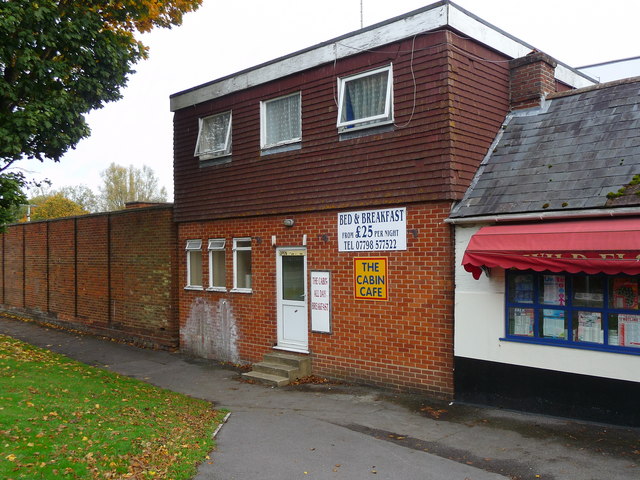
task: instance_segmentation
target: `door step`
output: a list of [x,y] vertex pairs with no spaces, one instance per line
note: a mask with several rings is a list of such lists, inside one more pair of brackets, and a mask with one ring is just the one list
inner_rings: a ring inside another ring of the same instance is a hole
[[311,365],[310,356],[305,356],[276,351],[265,354],[263,361],[253,365],[252,371],[242,374],[243,378],[274,386],[283,386],[288,384],[292,381],[302,378],[311,374]]

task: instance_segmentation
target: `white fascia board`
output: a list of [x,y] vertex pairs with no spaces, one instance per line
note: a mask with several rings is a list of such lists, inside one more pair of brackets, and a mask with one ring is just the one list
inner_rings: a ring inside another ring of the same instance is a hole
[[485,22],[478,17],[459,7],[452,5],[449,14],[449,25],[462,33],[466,36],[478,41],[512,58],[519,58],[526,55],[532,51],[534,47],[517,39],[509,34],[498,28]]
[[592,86],[600,82],[575,70],[562,63],[558,62],[555,72],[555,77],[559,80],[577,89]]
[[[173,112],[238,91],[262,84],[369,50],[443,27],[449,26],[474,39],[512,58],[520,58],[535,48],[483,21],[474,15],[452,3],[445,1],[337,38],[315,46],[197,87],[174,94],[170,99],[170,108]],[[598,83],[559,63],[556,72],[556,78],[577,88]]]
[[360,33],[350,34],[253,68],[202,86],[173,95],[170,100],[172,111],[192,106],[234,92],[262,84],[299,72],[325,64],[374,48],[407,38],[411,36],[445,26],[447,22],[447,4],[425,11],[421,10],[390,23],[379,24],[379,26],[365,30]]

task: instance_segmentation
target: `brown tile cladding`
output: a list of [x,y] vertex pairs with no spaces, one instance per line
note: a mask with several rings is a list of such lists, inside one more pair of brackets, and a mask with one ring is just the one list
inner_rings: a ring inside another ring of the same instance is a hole
[[[448,31],[439,31],[395,43],[260,86],[177,111],[174,118],[176,222],[362,206],[460,199],[507,112],[509,76],[508,63],[504,57],[470,40],[464,39]],[[395,126],[389,131],[340,141],[336,127],[336,78],[393,63],[394,79]],[[297,91],[302,91],[302,149],[260,156],[260,101]],[[231,163],[201,167],[194,153],[199,117],[228,110],[233,110],[233,154]]]

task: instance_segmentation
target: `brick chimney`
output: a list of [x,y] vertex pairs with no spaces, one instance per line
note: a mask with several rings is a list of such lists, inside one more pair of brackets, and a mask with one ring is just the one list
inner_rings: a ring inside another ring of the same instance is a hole
[[510,98],[511,110],[516,110],[541,106],[544,99],[548,94],[556,91],[555,77],[554,72],[557,65],[556,61],[545,53],[534,50],[526,56],[511,60],[509,64],[510,68]]

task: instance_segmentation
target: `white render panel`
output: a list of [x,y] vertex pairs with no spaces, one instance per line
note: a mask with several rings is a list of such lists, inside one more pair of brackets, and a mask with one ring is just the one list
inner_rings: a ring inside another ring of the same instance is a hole
[[481,226],[456,226],[456,272],[454,352],[456,356],[501,363],[629,381],[640,382],[640,356],[515,342],[501,341],[505,334],[504,305],[505,301],[504,280],[504,271],[500,269],[492,270],[488,279],[484,273],[479,280],[474,280],[471,274],[465,271],[461,264],[463,254],[471,237]]
[[[532,47],[481,21],[451,4],[423,10],[418,10],[415,14],[398,17],[395,21],[385,22],[364,31],[344,36],[334,40],[273,61],[202,86],[174,95],[170,100],[170,111],[175,111],[226,95],[230,93],[266,83],[291,74],[299,72],[359,53],[365,50],[372,49],[439,28],[448,25],[460,30],[464,35],[472,37],[505,54],[514,58],[518,58],[530,52]],[[557,78],[578,88],[594,84],[586,78],[580,76],[564,66],[558,65],[556,72]]]

